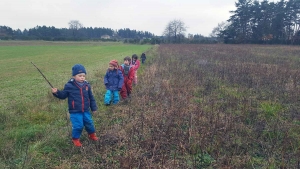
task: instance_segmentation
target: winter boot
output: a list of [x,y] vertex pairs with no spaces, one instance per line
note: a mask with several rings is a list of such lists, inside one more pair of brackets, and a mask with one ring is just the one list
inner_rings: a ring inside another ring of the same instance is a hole
[[93,134],[89,134],[89,139],[96,141],[98,140],[98,138],[95,133],[91,133]]
[[82,145],[79,139],[72,139],[73,142],[75,146],[79,147],[83,146]]

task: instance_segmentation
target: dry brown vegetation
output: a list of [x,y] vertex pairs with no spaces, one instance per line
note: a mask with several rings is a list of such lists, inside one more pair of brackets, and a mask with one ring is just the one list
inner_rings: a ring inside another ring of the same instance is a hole
[[[134,88],[134,94],[130,104],[114,107],[108,110],[110,118],[115,124],[105,127],[99,127],[112,135],[114,142],[109,146],[101,146],[100,153],[103,161],[97,164],[103,167],[124,168],[299,168],[300,157],[299,100],[299,64],[298,47],[276,46],[228,45],[162,45],[158,48],[156,56],[140,77],[140,84]],[[108,159],[116,161],[108,163]]]

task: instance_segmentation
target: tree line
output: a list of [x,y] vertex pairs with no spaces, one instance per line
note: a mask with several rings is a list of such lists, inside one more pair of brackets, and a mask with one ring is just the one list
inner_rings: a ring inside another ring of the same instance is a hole
[[236,10],[229,12],[232,14],[226,22],[219,23],[218,26],[213,29],[209,37],[205,37],[200,34],[193,35],[191,34],[185,35],[187,27],[186,27],[183,21],[175,19],[169,22],[166,26],[163,35],[162,43],[243,43],[266,44],[300,44],[300,0],[281,0],[277,2],[270,2],[267,0],[260,1],[256,0],[238,0],[235,4]]
[[128,28],[114,30],[110,28],[90,27],[83,27],[81,23],[75,20],[69,22],[69,28],[56,28],[53,26],[37,26],[33,28],[21,30],[20,29],[14,30],[7,26],[0,26],[0,39],[5,40],[39,40],[56,41],[79,40],[98,40],[103,39],[116,41],[117,40],[126,38],[135,39],[139,39],[150,38],[154,36],[154,34],[147,31],[142,31],[132,30]]
[[213,35],[222,40],[226,43],[253,43],[260,44],[264,43],[273,44],[300,44],[300,0],[281,0],[277,2],[270,2],[267,0],[260,1],[256,0],[239,0],[235,4],[236,10],[229,12],[232,14],[229,19],[225,22],[220,23],[212,32],[212,36]]
[[14,30],[6,26],[0,26],[0,39],[40,40],[91,40],[106,39],[103,35],[109,36],[109,40],[122,40],[126,43],[149,43],[153,44],[168,43],[243,43],[266,44],[300,44],[300,0],[281,0],[277,2],[266,0],[259,1],[257,0],[238,0],[235,3],[236,9],[229,12],[232,14],[226,22],[219,23],[218,26],[213,29],[209,37],[206,37],[199,34],[194,35],[190,34],[186,35],[187,28],[183,21],[176,19],[169,22],[166,26],[162,36],[157,36],[147,31],[142,31],[132,30],[128,28],[116,30],[109,28],[101,28],[83,27],[81,23],[77,20],[73,20],[69,22],[69,28],[63,28],[59,29],[54,27],[39,26],[21,31],[20,29]]

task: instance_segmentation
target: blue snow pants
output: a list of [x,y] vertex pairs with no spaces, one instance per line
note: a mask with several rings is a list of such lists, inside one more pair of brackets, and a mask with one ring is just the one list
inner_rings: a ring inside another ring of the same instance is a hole
[[[111,102],[112,100],[113,104],[117,104],[118,103],[120,99],[119,98],[119,91],[115,90],[114,91],[110,90],[107,90],[105,95],[104,102],[106,104],[110,104],[110,100]],[[113,101],[112,99],[113,96]]]
[[77,113],[70,113],[70,118],[72,125],[72,138],[75,139],[79,139],[81,135],[83,129],[85,126],[85,129],[89,135],[90,134],[95,133],[95,129],[94,124],[92,118],[92,116],[90,112],[79,112]]

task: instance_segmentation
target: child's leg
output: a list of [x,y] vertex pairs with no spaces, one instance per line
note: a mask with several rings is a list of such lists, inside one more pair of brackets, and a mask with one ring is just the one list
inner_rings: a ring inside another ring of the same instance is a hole
[[131,93],[132,89],[132,83],[128,81],[126,84],[127,95],[128,97]]
[[127,96],[127,92],[126,88],[125,81],[124,82],[122,88],[120,92],[121,97],[123,98],[121,99],[125,99]]
[[113,91],[113,104],[117,104],[119,101],[119,91],[115,90],[117,91]]
[[94,124],[92,118],[92,116],[90,112],[86,112],[82,113],[83,115],[83,123],[85,127],[85,129],[88,133],[89,134],[95,133],[95,129]]
[[108,105],[109,103],[110,105],[111,97],[112,93],[111,90],[107,90],[105,95],[104,102],[104,103]]
[[83,114],[81,113],[70,113],[70,118],[72,125],[72,138],[75,139],[79,139],[81,135],[84,125],[83,124]]
[[134,73],[134,77],[133,82],[135,84],[137,84],[137,69]]

